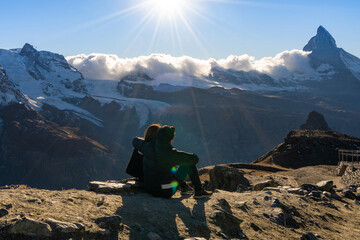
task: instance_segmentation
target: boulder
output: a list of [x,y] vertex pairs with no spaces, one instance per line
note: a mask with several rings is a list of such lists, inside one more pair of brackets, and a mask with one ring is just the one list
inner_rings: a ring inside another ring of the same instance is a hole
[[0,218],[5,216],[9,214],[7,213],[9,213],[7,209],[3,208],[1,208],[0,211]]
[[342,162],[337,166],[337,167],[335,171],[337,176],[341,176],[345,173],[347,166],[347,165]]
[[210,181],[209,186],[210,190],[221,189],[223,190],[235,192],[236,191],[240,188],[246,188],[250,187],[250,182],[244,176],[244,172],[235,168],[226,166],[215,166],[214,168],[209,171]]
[[333,185],[333,181],[329,180],[327,181],[322,181],[317,183],[316,186],[317,186],[319,190],[323,191],[330,192],[333,187],[334,183]]
[[274,187],[278,186],[278,182],[277,184],[274,180],[270,179],[271,180],[268,180],[254,184],[253,186],[253,190],[258,191],[262,190],[267,187]]
[[307,192],[303,189],[299,188],[289,188],[287,189],[288,193],[300,195],[305,195],[306,193]]
[[318,187],[314,185],[310,184],[302,184],[300,187],[300,188],[310,192],[318,189]]
[[353,200],[357,198],[357,197],[354,193],[354,192],[349,189],[345,189],[347,190],[343,190],[342,193],[343,197]]
[[128,192],[131,190],[131,186],[132,185],[123,183],[116,181],[92,181],[88,183],[88,188],[90,191],[94,191],[100,193],[119,193]]
[[301,236],[300,240],[315,240],[319,239],[313,234],[314,233],[309,232],[305,233]]
[[51,218],[49,218],[45,220],[46,223],[50,225],[51,229],[56,232],[65,233],[74,233],[81,232],[85,228],[83,224],[77,223],[72,223],[59,221]]
[[311,192],[307,195],[310,197],[316,198],[320,198],[322,194],[322,192],[317,190]]
[[9,233],[14,234],[21,234],[26,236],[41,237],[49,237],[52,235],[52,231],[50,226],[46,223],[41,222],[33,219],[25,217],[15,222],[10,228]]
[[122,218],[118,215],[116,215],[112,216],[100,217],[95,219],[95,223],[98,224],[99,227],[106,229],[111,229],[109,230],[115,229],[119,229],[121,222]]
[[235,207],[240,209],[245,212],[247,212],[249,208],[246,203],[247,202],[241,201],[239,202],[237,202],[235,206]]
[[270,214],[262,214],[266,217],[273,222],[279,225],[286,227],[295,228],[299,228],[299,224],[297,222],[293,217],[293,213],[290,209],[289,207],[283,207],[282,204],[278,204],[281,206],[271,209],[271,210]]
[[268,191],[270,192],[271,195],[271,191],[280,192],[281,192],[281,188],[279,187],[266,187],[261,190]]

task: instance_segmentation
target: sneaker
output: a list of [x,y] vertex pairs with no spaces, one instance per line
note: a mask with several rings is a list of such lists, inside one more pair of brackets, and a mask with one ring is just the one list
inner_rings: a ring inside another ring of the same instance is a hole
[[187,184],[185,184],[182,188],[181,186],[181,190],[180,194],[183,195],[192,195],[194,193],[194,189]]
[[213,194],[209,192],[208,192],[201,188],[200,190],[196,191],[195,192],[194,196],[192,196],[196,199],[206,198],[211,196]]

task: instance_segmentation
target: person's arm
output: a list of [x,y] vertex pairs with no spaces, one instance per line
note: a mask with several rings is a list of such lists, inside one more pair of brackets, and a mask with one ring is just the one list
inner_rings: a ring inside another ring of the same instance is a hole
[[189,153],[177,150],[178,149],[173,148],[172,151],[172,161],[173,161],[175,165],[196,165],[199,161],[199,159],[197,155],[193,153]]
[[137,137],[134,138],[132,143],[134,148],[142,153],[144,152],[144,146],[145,140],[141,138]]

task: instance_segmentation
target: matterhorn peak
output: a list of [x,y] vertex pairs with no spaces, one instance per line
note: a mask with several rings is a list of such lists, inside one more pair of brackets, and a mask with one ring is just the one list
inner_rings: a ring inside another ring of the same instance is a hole
[[337,48],[336,42],[334,38],[332,36],[324,27],[320,25],[317,30],[317,35],[311,38],[307,45],[302,49],[305,51],[312,51],[316,49],[332,49]]
[[25,56],[31,59],[35,59],[38,55],[38,51],[31,45],[32,44],[26,43],[21,50],[20,53],[21,56]]

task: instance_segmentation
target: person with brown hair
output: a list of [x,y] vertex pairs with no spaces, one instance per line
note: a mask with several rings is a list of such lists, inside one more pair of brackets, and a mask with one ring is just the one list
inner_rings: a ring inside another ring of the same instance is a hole
[[[127,173],[132,176],[138,178],[139,182],[143,182],[144,178],[143,167],[143,154],[139,152],[135,147],[126,169],[126,173]],[[157,135],[158,132],[161,127],[159,124],[151,124],[146,130],[144,134],[144,141],[149,142],[155,142]]]
[[[133,144],[134,148],[139,150],[144,156],[144,163],[143,167],[144,177],[144,183],[145,189],[153,195],[159,197],[163,197],[170,198],[177,190],[180,186],[182,196],[185,195],[194,193],[194,198],[202,198],[210,196],[212,194],[205,191],[202,187],[198,172],[196,166],[199,160],[196,154],[180,151],[172,147],[172,142],[175,136],[175,128],[172,126],[162,126],[158,132],[156,142],[149,142],[137,137],[133,139]],[[184,181],[188,175],[195,188],[195,193]]]

